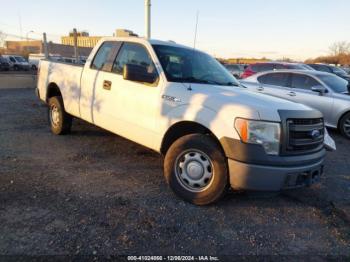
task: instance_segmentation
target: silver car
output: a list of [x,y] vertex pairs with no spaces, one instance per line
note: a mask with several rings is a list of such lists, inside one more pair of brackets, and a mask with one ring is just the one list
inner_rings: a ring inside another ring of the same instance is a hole
[[333,74],[323,72],[315,71],[283,70],[271,71],[259,73],[241,81],[242,85],[252,91],[282,98],[309,106],[322,112],[324,116],[326,126],[333,128],[338,128],[346,138],[350,139],[350,105],[349,82]]

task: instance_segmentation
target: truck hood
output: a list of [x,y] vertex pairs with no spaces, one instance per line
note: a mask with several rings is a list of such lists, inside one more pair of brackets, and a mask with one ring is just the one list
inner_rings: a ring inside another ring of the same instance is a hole
[[240,117],[244,117],[254,119],[270,121],[280,121],[279,110],[311,111],[314,110],[307,106],[271,96],[250,91],[243,87],[208,85],[192,84],[191,86],[196,96],[204,96],[200,100],[202,105],[211,109],[221,114],[233,116],[236,115]]

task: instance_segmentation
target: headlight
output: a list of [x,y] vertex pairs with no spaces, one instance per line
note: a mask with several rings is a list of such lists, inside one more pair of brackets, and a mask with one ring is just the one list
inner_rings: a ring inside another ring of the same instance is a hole
[[249,120],[238,118],[235,121],[235,127],[240,136],[242,142],[252,144],[257,144],[262,145],[266,153],[270,155],[279,155],[280,143],[281,127],[279,123],[268,122],[262,121]]

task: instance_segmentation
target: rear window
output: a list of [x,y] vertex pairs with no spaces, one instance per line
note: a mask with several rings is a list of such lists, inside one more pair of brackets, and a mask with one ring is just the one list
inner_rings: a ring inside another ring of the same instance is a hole
[[272,74],[268,74],[258,77],[258,82],[264,84],[270,85],[287,87],[289,74],[283,73],[270,73]]

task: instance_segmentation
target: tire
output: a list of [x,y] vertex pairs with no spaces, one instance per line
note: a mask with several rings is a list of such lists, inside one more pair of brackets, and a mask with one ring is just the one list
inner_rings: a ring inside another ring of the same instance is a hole
[[164,175],[167,182],[174,193],[186,201],[198,205],[208,205],[217,202],[226,192],[228,185],[228,176],[227,159],[216,141],[208,135],[198,134],[192,134],[180,138],[172,144],[166,154],[164,164]]
[[342,117],[339,123],[339,129],[341,133],[345,138],[350,139],[350,112],[348,112]]
[[16,64],[14,67],[14,71],[19,71],[19,68]]
[[62,97],[58,96],[49,99],[48,107],[48,118],[52,133],[56,135],[64,135],[69,133],[71,129],[72,123],[72,116],[71,116],[65,112]]

